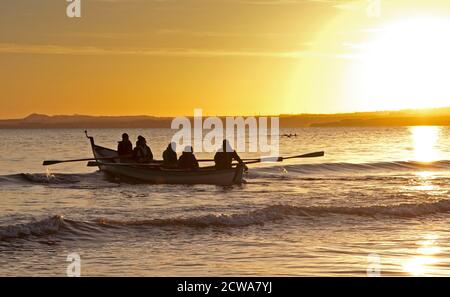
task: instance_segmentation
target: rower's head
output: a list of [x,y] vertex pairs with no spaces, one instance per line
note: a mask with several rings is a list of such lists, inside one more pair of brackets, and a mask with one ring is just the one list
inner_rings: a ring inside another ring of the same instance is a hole
[[124,141],[128,141],[129,139],[129,135],[127,133],[123,133],[122,136],[122,140]]
[[192,154],[193,152],[193,147],[191,146],[186,146],[183,151],[184,154]]
[[140,135],[139,135],[137,139],[138,144],[139,143],[141,143],[145,144],[146,142],[146,141],[145,137],[144,137]]

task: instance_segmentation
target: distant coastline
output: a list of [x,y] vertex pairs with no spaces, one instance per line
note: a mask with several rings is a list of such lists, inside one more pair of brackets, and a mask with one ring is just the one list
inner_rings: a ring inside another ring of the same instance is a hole
[[[287,115],[279,115],[280,119],[280,127],[286,128],[291,127],[350,127],[405,126],[420,126],[425,125],[450,126],[450,107],[445,108],[441,108],[414,110],[367,112],[332,114],[309,114]],[[40,114],[32,114],[24,118],[0,120],[0,129],[41,129],[74,128],[170,128],[173,117],[137,116],[99,116],[77,115],[63,115],[51,116]]]

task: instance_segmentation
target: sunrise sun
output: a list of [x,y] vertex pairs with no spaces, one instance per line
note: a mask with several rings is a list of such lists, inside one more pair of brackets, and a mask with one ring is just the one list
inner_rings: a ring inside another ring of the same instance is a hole
[[367,107],[374,109],[393,109],[439,107],[448,105],[450,101],[450,86],[447,81],[450,76],[450,20],[437,18],[412,18],[398,21],[381,26],[373,30],[373,38],[366,43],[358,46],[357,60],[360,62],[357,75],[358,87]]

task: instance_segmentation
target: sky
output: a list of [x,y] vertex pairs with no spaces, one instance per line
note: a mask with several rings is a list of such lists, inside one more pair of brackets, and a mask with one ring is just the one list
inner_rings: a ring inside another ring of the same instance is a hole
[[450,2],[446,0],[363,0],[357,1],[335,0],[81,0],[81,18],[69,18],[66,14],[67,0],[0,0],[0,118],[20,118],[31,113],[109,115],[144,115],[167,116],[192,115],[195,108],[202,108],[205,115],[264,115],[306,113],[328,113],[450,106],[450,87],[447,81],[450,76],[450,40]]

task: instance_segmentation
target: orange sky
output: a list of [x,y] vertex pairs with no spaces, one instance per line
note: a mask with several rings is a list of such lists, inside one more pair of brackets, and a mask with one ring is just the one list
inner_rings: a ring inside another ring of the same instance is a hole
[[82,0],[82,19],[68,19],[65,14],[66,1],[2,0],[0,6],[0,118],[22,117],[33,112],[51,114],[133,115],[191,115],[194,108],[202,108],[205,114],[243,114],[326,113],[441,106],[450,105],[448,41],[450,30],[450,3],[446,0],[381,0],[381,16],[368,15],[368,1],[302,0]]

